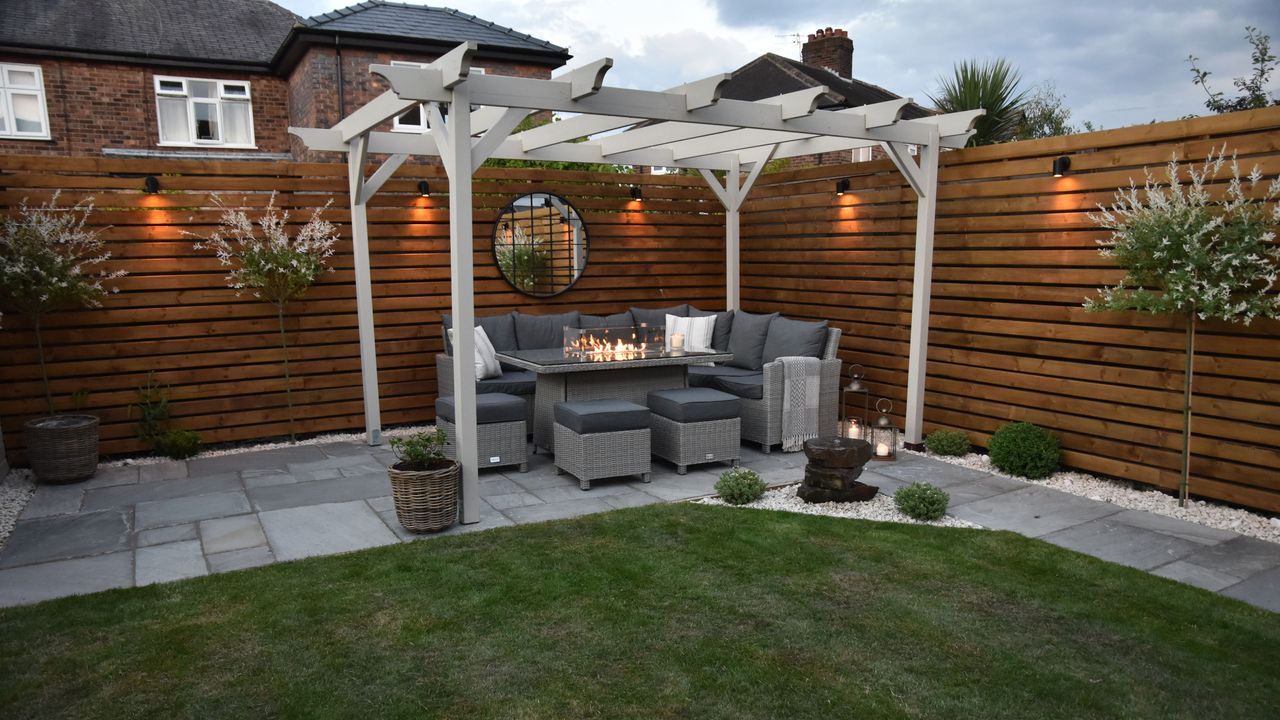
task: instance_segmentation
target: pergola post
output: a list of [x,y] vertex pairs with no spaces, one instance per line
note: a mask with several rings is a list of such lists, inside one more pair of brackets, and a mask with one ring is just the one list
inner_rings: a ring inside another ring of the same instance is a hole
[[912,445],[922,444],[931,291],[939,151],[937,134],[929,143],[918,146],[919,176],[916,189],[918,193],[908,371],[907,403],[905,415],[905,442]]
[[[740,157],[736,154],[731,157],[724,184],[719,181],[711,171],[701,168],[699,172],[725,208],[726,256],[726,310],[740,311],[740,206],[775,151],[777,145],[754,149]],[[741,165],[744,160],[753,165],[745,180],[741,176]]]
[[353,138],[348,146],[348,173],[355,284],[359,338],[359,348],[367,444],[373,446],[381,444],[380,401],[377,374],[377,360],[371,282],[366,204],[367,195],[364,177],[364,167],[367,159],[368,133]]

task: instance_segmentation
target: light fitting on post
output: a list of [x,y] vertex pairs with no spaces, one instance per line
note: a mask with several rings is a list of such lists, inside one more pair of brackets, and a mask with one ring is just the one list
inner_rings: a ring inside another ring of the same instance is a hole
[[159,180],[155,176],[149,175],[144,178],[144,189],[147,194],[156,194],[159,192],[160,186]]
[[637,185],[632,185],[629,190],[632,200],[637,201],[642,201],[642,193],[641,188]]
[[1070,157],[1066,156],[1060,156],[1053,161],[1053,177],[1058,178],[1062,177],[1070,170],[1071,164]]
[[850,183],[848,178],[842,178],[836,182],[836,196],[843,196],[849,189]]
[[430,196],[430,191],[429,184],[427,180],[420,180],[417,184],[417,188],[420,196],[425,198]]

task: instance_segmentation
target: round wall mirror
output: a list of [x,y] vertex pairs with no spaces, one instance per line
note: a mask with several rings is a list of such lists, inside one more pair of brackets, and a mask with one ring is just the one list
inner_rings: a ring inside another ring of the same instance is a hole
[[572,286],[582,274],[586,266],[588,246],[586,229],[578,212],[567,200],[555,194],[539,192],[518,196],[501,211],[494,225],[493,250],[496,264],[507,281],[520,292],[537,297],[547,297],[557,295]]

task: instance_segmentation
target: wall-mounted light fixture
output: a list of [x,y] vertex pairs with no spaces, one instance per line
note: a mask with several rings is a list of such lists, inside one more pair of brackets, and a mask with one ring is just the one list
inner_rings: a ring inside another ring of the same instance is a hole
[[850,183],[848,178],[842,178],[836,182],[836,196],[843,196],[849,189]]
[[149,175],[144,178],[144,189],[147,194],[155,194],[159,192],[160,186],[159,180],[155,176]]
[[639,185],[632,185],[630,188],[630,195],[633,201],[642,201],[642,191]]
[[429,184],[427,180],[420,180],[417,184],[418,193],[419,193],[421,197],[430,197],[430,191]]
[[1066,172],[1070,170],[1071,164],[1070,157],[1066,156],[1060,156],[1053,161],[1053,177],[1059,178],[1066,174]]

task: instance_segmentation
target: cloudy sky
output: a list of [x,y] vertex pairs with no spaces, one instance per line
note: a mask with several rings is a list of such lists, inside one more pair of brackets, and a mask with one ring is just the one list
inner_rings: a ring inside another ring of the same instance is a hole
[[[1244,27],[1251,24],[1274,37],[1273,54],[1280,45],[1280,3],[1276,0],[1173,0],[1134,2],[1123,0],[864,0],[638,0],[483,0],[447,3],[438,0],[428,4],[447,5],[569,48],[575,65],[605,56],[615,59],[607,84],[655,90],[720,72],[730,71],[766,51],[799,58],[795,37],[826,26],[845,28],[855,43],[854,76],[927,104],[927,94],[936,91],[938,78],[960,59],[1005,56],[1021,70],[1026,85],[1052,80],[1066,99],[1076,123],[1086,120],[1108,128],[1205,113],[1203,90],[1192,84],[1186,55],[1197,54],[1217,90],[1232,91],[1231,78],[1248,73],[1250,62]],[[275,0],[304,17],[351,4],[356,0]],[[1273,95],[1280,94],[1279,76],[1270,84]]]

